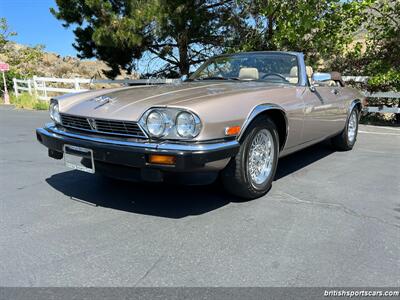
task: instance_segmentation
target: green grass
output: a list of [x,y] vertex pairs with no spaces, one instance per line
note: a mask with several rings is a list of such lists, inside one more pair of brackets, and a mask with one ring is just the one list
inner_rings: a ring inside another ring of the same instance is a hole
[[17,98],[14,94],[10,95],[10,103],[14,105],[18,108],[28,109],[39,110],[48,110],[49,108],[49,104],[47,101],[39,100],[36,96],[28,94],[29,93],[22,93],[24,94],[20,94]]

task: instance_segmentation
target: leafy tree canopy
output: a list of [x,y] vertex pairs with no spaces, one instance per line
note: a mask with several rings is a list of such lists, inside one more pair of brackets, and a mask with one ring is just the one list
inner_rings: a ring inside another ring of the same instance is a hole
[[191,65],[204,61],[210,49],[214,47],[221,47],[223,43],[222,21],[230,6],[234,4],[234,0],[179,0],[173,1],[159,0],[56,0],[58,10],[51,9],[52,13],[60,20],[64,20],[64,26],[75,25],[76,42],[74,46],[79,52],[80,58],[89,58],[94,57],[106,61],[112,69],[108,75],[114,78],[119,72],[120,67],[130,72],[134,69],[136,60],[142,58],[144,53],[150,53],[164,62],[163,71],[178,69],[180,74],[187,74]]
[[[390,78],[398,78],[400,59],[399,22],[400,2],[395,0],[205,0],[56,0],[58,10],[52,9],[52,13],[67,26],[73,25],[76,38],[75,47],[83,58],[95,57],[106,61],[112,69],[108,76],[117,76],[120,68],[132,71],[145,54],[150,62],[156,58],[163,62],[152,75],[170,75],[188,74],[190,66],[202,62],[207,56],[223,51],[278,50],[304,51],[309,64],[316,66],[321,65],[347,73],[366,75],[378,75],[371,82],[386,81]],[[362,42],[356,43],[352,40],[359,35],[363,36]]]
[[347,51],[332,61],[330,67],[347,74],[370,76],[367,88],[372,91],[397,89],[396,90],[400,91],[400,1],[386,0],[366,0],[362,1],[358,1],[355,6],[359,13],[358,17],[361,21],[360,34],[364,36],[365,40],[361,42],[357,42],[351,50]]
[[252,50],[284,50],[304,52],[309,64],[316,65],[321,58],[329,58],[336,53],[340,53],[352,39],[353,32],[359,28],[360,22],[358,16],[359,12],[354,5],[359,1],[323,0],[242,0],[241,10],[236,16],[236,29],[234,38],[230,42],[231,51]]

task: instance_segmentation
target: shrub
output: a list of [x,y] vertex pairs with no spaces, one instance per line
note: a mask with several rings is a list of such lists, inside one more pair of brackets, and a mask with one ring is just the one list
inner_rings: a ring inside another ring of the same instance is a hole
[[369,84],[368,90],[373,91],[392,91],[390,90],[400,91],[400,71],[397,71],[393,69],[392,69],[385,73],[383,73],[377,74],[369,78],[368,82],[368,86]]
[[46,101],[40,100],[35,96],[28,93],[24,93],[18,96],[18,97],[13,94],[10,97],[10,102],[19,108],[29,109],[42,110],[47,110],[49,107],[49,103]]

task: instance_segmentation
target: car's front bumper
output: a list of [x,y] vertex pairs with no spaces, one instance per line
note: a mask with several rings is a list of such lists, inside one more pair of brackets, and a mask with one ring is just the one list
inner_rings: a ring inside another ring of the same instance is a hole
[[[192,172],[206,170],[208,165],[213,165],[213,162],[217,162],[225,160],[236,155],[240,145],[236,140],[223,140],[211,142],[195,143],[182,142],[178,143],[168,142],[154,142],[139,140],[119,139],[89,135],[84,133],[71,132],[64,129],[53,124],[49,124],[42,128],[36,129],[37,140],[49,149],[49,156],[56,158],[62,158],[64,144],[92,149],[95,163],[109,166],[113,165],[141,169],[143,174],[150,174],[149,170],[158,170],[157,174],[161,172]],[[149,163],[149,154],[171,155],[175,157],[175,164],[171,165],[162,165]],[[215,163],[214,170],[218,170],[218,164]],[[222,167],[227,164],[219,164]]]

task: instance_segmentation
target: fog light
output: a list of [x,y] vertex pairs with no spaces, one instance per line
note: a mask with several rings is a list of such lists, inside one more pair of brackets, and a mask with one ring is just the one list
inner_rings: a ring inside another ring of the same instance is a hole
[[149,155],[149,163],[156,164],[170,165],[174,165],[176,162],[176,158],[175,156],[165,155],[164,155],[153,154]]

